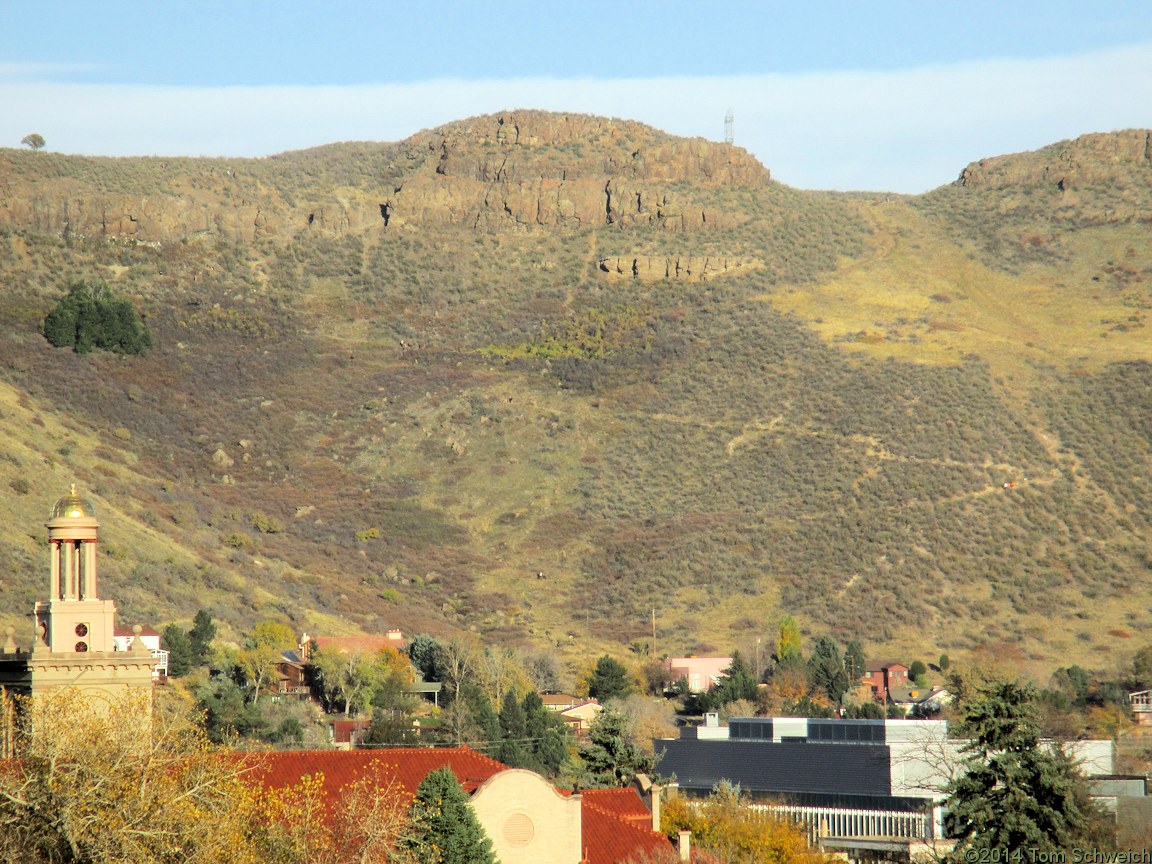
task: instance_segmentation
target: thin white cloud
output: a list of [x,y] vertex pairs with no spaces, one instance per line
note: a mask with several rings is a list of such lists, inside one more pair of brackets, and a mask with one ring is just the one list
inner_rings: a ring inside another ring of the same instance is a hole
[[438,81],[357,86],[192,88],[84,85],[0,80],[0,143],[15,146],[26,133],[40,131],[52,150],[103,155],[263,155],[343,140],[396,140],[451,120],[511,108],[539,108],[637,119],[675,134],[721,139],[725,110],[734,109],[736,141],[763,161],[781,181],[803,188],[872,189],[915,193],[952,180],[969,160],[1031,148],[1086,132],[1152,126],[1152,43],[1073,57],[978,62],[883,73],[872,72],[675,79]]
[[50,80],[72,76],[81,73],[85,74],[98,71],[105,68],[95,64],[6,62],[0,61],[0,83],[9,82],[25,82]]

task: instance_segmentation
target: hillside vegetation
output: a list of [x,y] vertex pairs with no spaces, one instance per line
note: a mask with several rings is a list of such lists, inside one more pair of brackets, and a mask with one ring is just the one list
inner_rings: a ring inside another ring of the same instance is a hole
[[[627,120],[523,112],[465,120],[396,144],[339,144],[260,160],[94,159],[0,149],[0,472],[9,512],[0,529],[6,621],[18,623],[45,586],[42,522],[53,500],[74,480],[100,505],[104,583],[128,621],[188,621],[200,605],[233,626],[274,615],[312,632],[474,629],[493,638],[585,652],[645,638],[655,608],[660,652],[723,651],[770,634],[789,611],[808,633],[862,639],[871,653],[959,651],[984,643],[1021,642],[1035,662],[1123,656],[1129,637],[1148,626],[1152,590],[1152,354],[1152,246],[1147,239],[1152,170],[1144,131],[1091,137],[970,165],[957,183],[915,198],[806,192],[779,185],[742,149],[674,138]],[[53,349],[39,333],[40,322],[74,280],[103,280],[137,305],[151,333],[152,349],[141,358]]]

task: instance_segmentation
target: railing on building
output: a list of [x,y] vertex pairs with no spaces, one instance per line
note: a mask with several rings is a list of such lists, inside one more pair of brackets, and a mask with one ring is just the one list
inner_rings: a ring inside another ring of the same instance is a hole
[[810,844],[817,844],[820,837],[853,837],[931,839],[933,834],[933,821],[931,812],[916,812],[838,808],[775,804],[753,804],[750,809],[765,816],[782,817],[794,820],[805,827]]

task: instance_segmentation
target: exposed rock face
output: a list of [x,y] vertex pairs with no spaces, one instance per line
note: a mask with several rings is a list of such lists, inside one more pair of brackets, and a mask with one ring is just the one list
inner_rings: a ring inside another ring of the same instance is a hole
[[636,123],[584,116],[523,112],[477,118],[451,125],[406,142],[408,163],[422,162],[384,203],[397,222],[443,222],[487,227],[609,224],[624,228],[634,225],[654,225],[674,232],[730,224],[729,214],[715,211],[674,191],[674,184],[689,183],[695,187],[757,185],[769,180],[768,171],[743,150],[698,139],[675,139]]
[[[371,145],[385,170],[367,173],[338,144],[322,149],[328,174],[321,180],[309,180],[309,152],[264,160],[150,159],[92,159],[0,150],[0,226],[58,234],[140,242],[163,242],[200,237],[219,237],[237,241],[292,236],[304,231],[338,234],[425,224],[451,224],[482,230],[508,230],[535,226],[648,225],[671,231],[692,231],[727,225],[740,218],[692,197],[700,191],[718,187],[759,185],[769,180],[768,171],[742,149],[699,139],[677,139],[638,123],[545,112],[517,112],[473,118],[416,135],[400,144]],[[129,196],[120,190],[136,187],[146,190]]]
[[694,257],[628,256],[601,259],[598,263],[600,272],[612,276],[628,277],[644,281],[674,280],[692,282],[703,282],[713,278],[762,267],[762,262],[749,258],[705,257]]
[[1152,182],[1152,133],[1147,130],[1128,130],[1123,132],[1085,135],[1071,141],[1065,141],[1027,154],[1014,154],[983,159],[970,164],[961,172],[957,185],[971,188],[998,188],[1047,186],[1069,192],[1076,187],[1117,180],[1131,181],[1134,173],[1146,184]]

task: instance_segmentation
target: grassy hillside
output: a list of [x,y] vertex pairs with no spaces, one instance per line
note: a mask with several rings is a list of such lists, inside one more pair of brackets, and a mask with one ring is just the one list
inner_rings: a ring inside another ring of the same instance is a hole
[[[585,652],[643,638],[656,608],[662,652],[726,650],[772,632],[783,612],[795,613],[808,633],[861,638],[872,652],[925,655],[1020,639],[1033,660],[1100,660],[1149,624],[1152,343],[1144,329],[1152,257],[1139,207],[1117,212],[1115,200],[1142,202],[1151,186],[1139,160],[1095,172],[1098,141],[969,169],[967,181],[917,198],[815,194],[777,185],[739,151],[673,139],[635,123],[532,114],[503,123],[479,117],[393,145],[340,144],[266,160],[95,160],[2,151],[11,206],[0,239],[0,451],[10,516],[0,528],[7,621],[16,622],[44,588],[42,519],[73,478],[98,501],[105,526],[104,583],[132,620],[187,620],[202,605],[236,628],[271,615],[312,631],[473,628],[491,637]],[[36,327],[70,278],[102,277],[138,304],[156,345],[145,358],[81,355],[49,348]],[[61,213],[97,199],[120,211],[134,194],[138,235],[61,229]],[[635,195],[633,211],[595,210],[607,180]],[[1054,194],[1042,166],[1062,158],[1080,171]],[[190,217],[173,202],[195,200],[217,228],[189,234]],[[231,231],[231,208],[260,230]]]

